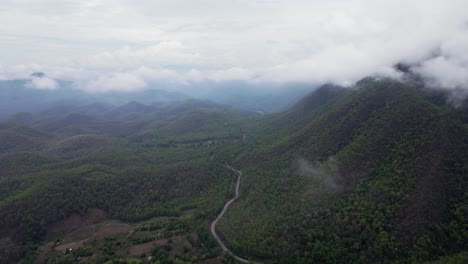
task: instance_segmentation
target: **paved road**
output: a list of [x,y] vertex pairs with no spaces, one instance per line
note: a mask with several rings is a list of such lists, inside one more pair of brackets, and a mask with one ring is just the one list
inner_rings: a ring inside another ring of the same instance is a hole
[[211,227],[211,232],[213,236],[216,240],[222,249],[222,250],[226,252],[236,259],[237,260],[244,263],[259,263],[257,262],[253,262],[240,257],[236,255],[229,249],[226,246],[223,242],[219,237],[216,231],[216,224],[218,223],[219,219],[221,219],[229,207],[239,196],[239,191],[240,183],[242,172],[235,169],[229,166],[228,166],[231,170],[235,171],[239,174],[237,180],[237,182],[235,190],[235,197],[227,202],[224,206],[222,210],[215,220],[212,222]]

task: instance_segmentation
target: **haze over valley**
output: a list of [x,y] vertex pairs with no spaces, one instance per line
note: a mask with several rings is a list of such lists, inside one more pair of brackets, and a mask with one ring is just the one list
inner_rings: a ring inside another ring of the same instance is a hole
[[234,1],[142,0],[31,1],[5,0],[0,6],[0,263],[103,263],[107,264],[258,263],[468,263],[468,14],[467,1],[398,1],[336,0],[328,1],[238,0]]

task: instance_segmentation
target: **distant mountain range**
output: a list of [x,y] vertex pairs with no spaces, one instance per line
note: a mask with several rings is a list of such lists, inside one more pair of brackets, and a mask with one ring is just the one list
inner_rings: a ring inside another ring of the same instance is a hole
[[[66,81],[59,81],[60,88],[52,90],[32,88],[28,85],[31,80],[8,80],[0,82],[0,120],[19,112],[39,112],[49,108],[64,105],[74,105],[78,107],[94,103],[103,103],[118,106],[134,101],[146,104],[183,101],[190,98],[194,99],[209,100],[217,103],[235,106],[243,109],[265,113],[276,112],[283,110],[294,103],[307,93],[316,88],[310,85],[290,84],[280,88],[267,85],[253,85],[243,82],[221,82],[217,83],[211,82],[195,83],[185,90],[180,87],[172,89],[166,85],[159,85],[163,88],[157,88],[159,84],[154,84],[148,89],[130,92],[117,92],[91,93],[80,90],[71,83]],[[44,78],[46,74],[38,72],[30,75],[34,78]]]
[[[433,263],[466,263],[468,239],[468,162],[468,104],[463,100],[455,106],[448,103],[450,95],[447,91],[429,89],[415,77],[402,80],[365,78],[352,87],[325,85],[308,94],[286,110],[278,113],[263,114],[205,100],[182,99],[169,93],[165,102],[145,103],[137,100],[119,104],[82,99],[83,93],[76,91],[76,103],[37,104],[34,112],[12,114],[0,126],[0,263],[75,263],[145,263],[149,262],[176,263],[182,261],[190,263],[233,263],[231,256],[222,252],[208,230],[209,224],[233,195],[237,175],[226,164],[243,171],[239,197],[215,227],[228,248],[243,258],[266,263]],[[61,93],[33,90],[41,96],[50,95],[43,103]],[[25,81],[10,81],[11,89]],[[31,93],[24,87],[23,95]]]

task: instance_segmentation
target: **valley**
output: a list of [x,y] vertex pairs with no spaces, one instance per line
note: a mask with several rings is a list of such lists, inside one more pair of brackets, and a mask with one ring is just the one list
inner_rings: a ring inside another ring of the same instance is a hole
[[26,263],[255,263],[253,259],[265,263],[423,263],[445,258],[466,259],[467,169],[468,136],[464,110],[446,105],[442,94],[433,93],[418,83],[370,79],[361,80],[353,88],[326,85],[311,93],[285,112],[265,115],[205,101],[190,100],[176,103],[147,105],[135,102],[115,107],[81,106],[53,108],[44,112],[15,114],[0,125],[0,238],[2,263],[13,263],[19,259]]
[[2,0],[0,7],[0,264],[468,264],[468,11],[468,0],[337,0],[321,1],[299,0],[117,0]]
[[216,226],[218,222],[223,216],[231,205],[231,204],[235,202],[235,200],[239,198],[239,190],[242,172],[236,170],[229,166],[227,167],[239,174],[236,183],[235,192],[235,196],[225,204],[221,212],[211,224],[210,226],[210,230],[213,236],[216,240],[219,245],[222,249],[222,250],[226,252],[238,261],[245,263],[249,263],[249,261],[236,255],[230,250],[226,247],[222,240],[218,235],[216,230]]

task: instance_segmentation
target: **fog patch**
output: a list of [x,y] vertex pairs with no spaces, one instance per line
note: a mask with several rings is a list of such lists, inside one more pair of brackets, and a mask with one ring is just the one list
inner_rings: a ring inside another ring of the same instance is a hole
[[141,90],[145,88],[147,84],[143,79],[138,76],[133,75],[128,73],[123,73],[120,72],[101,76],[95,80],[88,82],[85,86],[85,91],[92,92],[100,93],[113,91],[128,92],[132,92]]
[[58,82],[53,79],[46,77],[42,74],[43,75],[33,75],[28,83],[25,84],[26,87],[35,89],[46,90],[55,90],[59,88],[60,88],[60,86]]
[[300,176],[306,179],[311,185],[307,187],[315,194],[335,193],[340,192],[343,188],[341,183],[340,178],[338,167],[338,162],[333,156],[326,161],[321,163],[317,162],[311,162],[304,158],[299,158],[295,161],[295,165],[296,173]]

